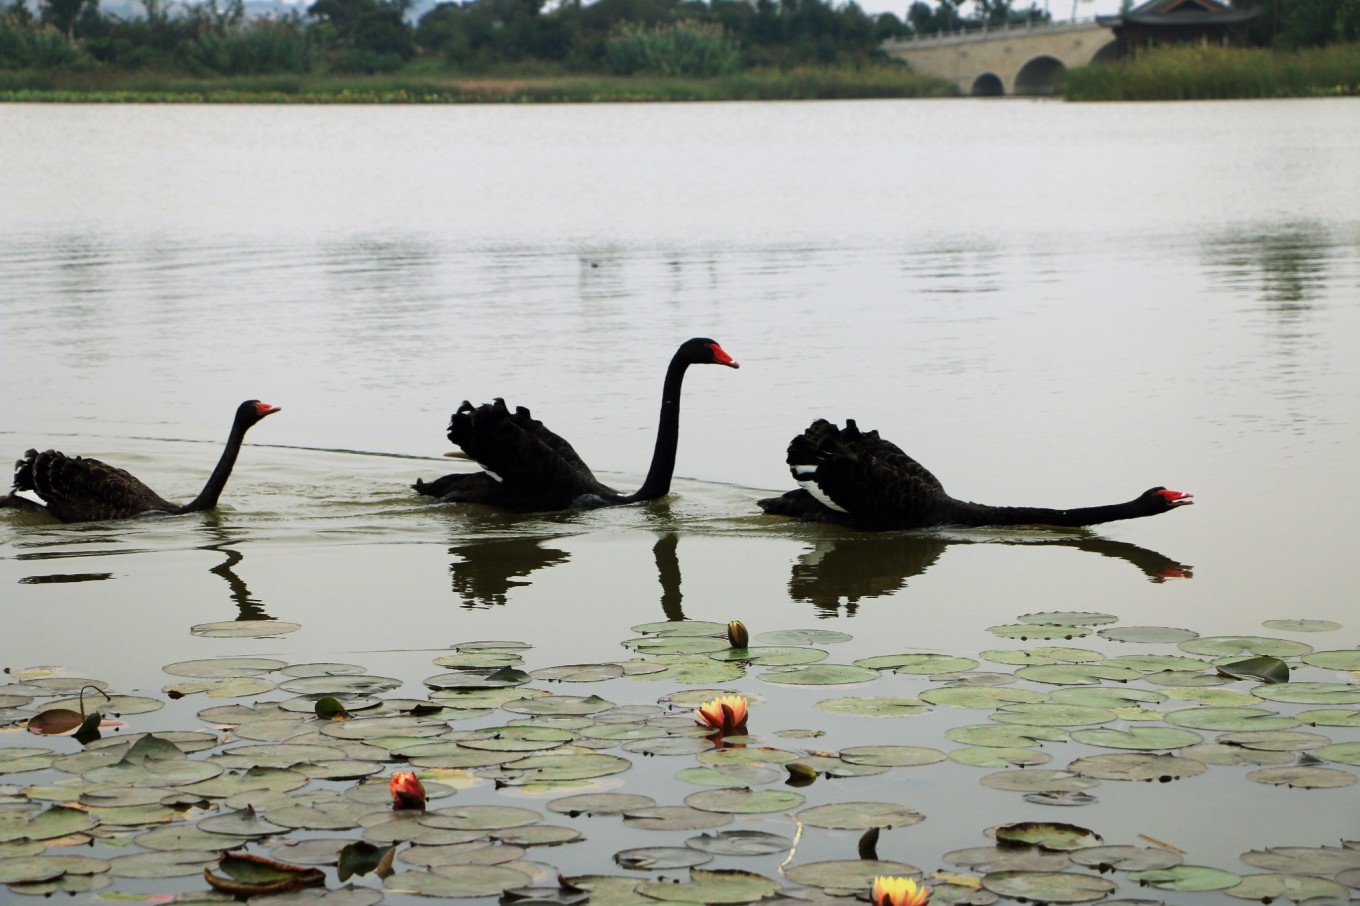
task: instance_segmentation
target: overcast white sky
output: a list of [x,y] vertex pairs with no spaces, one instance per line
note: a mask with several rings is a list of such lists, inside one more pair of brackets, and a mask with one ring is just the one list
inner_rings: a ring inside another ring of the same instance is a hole
[[[871,13],[890,12],[903,19],[912,0],[858,0],[861,8]],[[1119,12],[1120,0],[1081,0],[1077,4],[1077,17],[1086,18],[1099,14],[1109,14]],[[1073,0],[1033,0],[1037,5],[1048,10],[1056,21],[1066,21],[1072,16]],[[1031,0],[1015,0],[1013,6],[1017,8],[1028,8]],[[972,3],[964,3],[963,10],[966,14],[971,12]],[[925,0],[932,6],[936,5],[937,0]]]

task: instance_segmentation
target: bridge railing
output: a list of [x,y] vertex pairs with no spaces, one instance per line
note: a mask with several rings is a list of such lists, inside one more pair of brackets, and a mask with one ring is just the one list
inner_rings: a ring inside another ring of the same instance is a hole
[[891,38],[885,42],[885,46],[947,44],[981,40],[999,40],[1019,34],[1043,31],[1047,33],[1086,29],[1096,24],[1096,17],[1092,16],[1058,22],[1026,22],[1017,24],[989,25],[985,24],[977,28],[963,28],[951,31]]

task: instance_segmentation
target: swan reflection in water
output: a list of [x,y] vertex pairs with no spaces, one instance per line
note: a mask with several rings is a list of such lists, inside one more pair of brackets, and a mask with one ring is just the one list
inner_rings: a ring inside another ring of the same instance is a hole
[[449,553],[455,558],[449,567],[453,592],[463,600],[462,607],[471,609],[505,605],[510,589],[531,584],[525,577],[538,570],[566,562],[570,557],[569,553],[558,548],[544,546],[545,538],[513,537],[459,544],[449,548]]
[[[549,538],[515,537],[455,545],[449,548],[449,553],[456,558],[449,566],[453,592],[462,599],[461,607],[471,609],[505,605],[511,589],[530,585],[529,574],[570,560],[569,552],[545,545]],[[682,607],[681,574],[677,551],[679,536],[672,532],[661,536],[652,548],[661,587],[660,604],[666,619],[676,621],[685,619]]]
[[242,539],[232,537],[226,530],[211,521],[203,527],[206,533],[219,539],[214,543],[202,545],[197,549],[222,554],[225,558],[222,562],[210,569],[210,573],[219,577],[227,583],[230,597],[237,609],[236,621],[269,621],[277,619],[265,611],[261,600],[251,594],[246,583],[235,570],[244,561],[244,555],[238,548]]
[[1122,560],[1137,568],[1151,581],[1159,583],[1172,578],[1192,578],[1192,567],[1137,545],[1093,536],[1045,538],[974,538],[931,534],[902,536],[858,536],[818,541],[793,564],[789,584],[790,598],[815,605],[824,617],[837,616],[843,606],[847,615],[855,614],[860,600],[886,596],[903,588],[909,579],[925,573],[951,545],[994,544],[1074,548]]

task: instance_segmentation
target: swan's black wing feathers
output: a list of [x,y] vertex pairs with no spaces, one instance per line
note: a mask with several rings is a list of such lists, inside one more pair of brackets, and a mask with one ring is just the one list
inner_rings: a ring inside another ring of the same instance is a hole
[[63,522],[87,521],[126,518],[149,512],[177,510],[176,505],[166,501],[129,472],[95,459],[69,456],[54,450],[42,452],[30,449],[16,465],[13,490],[34,492],[45,501],[48,512]]
[[525,507],[536,510],[569,508],[578,497],[593,494],[613,495],[615,491],[599,482],[571,445],[535,419],[527,408],[519,407],[511,412],[501,398],[492,403],[474,407],[466,400],[451,417],[448,438],[481,466],[499,486],[493,496],[500,499],[485,501],[512,508],[522,499]]

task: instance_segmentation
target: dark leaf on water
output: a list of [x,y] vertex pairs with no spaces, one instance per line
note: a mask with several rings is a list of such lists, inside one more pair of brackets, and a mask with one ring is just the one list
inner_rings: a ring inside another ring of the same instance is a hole
[[293,865],[254,855],[241,853],[224,853],[219,860],[218,866],[224,877],[214,873],[209,867],[203,870],[205,880],[214,888],[230,893],[249,895],[285,892],[325,883],[325,873],[315,868]]
[[356,841],[345,846],[340,852],[338,862],[338,877],[341,882],[345,882],[352,876],[372,873],[381,878],[386,877],[392,873],[392,861],[397,849],[397,844],[380,847],[364,841]]
[[1289,681],[1290,673],[1288,665],[1281,659],[1271,656],[1260,656],[1217,665],[1218,672],[1239,679],[1253,678],[1260,679],[1267,683],[1285,683]]

